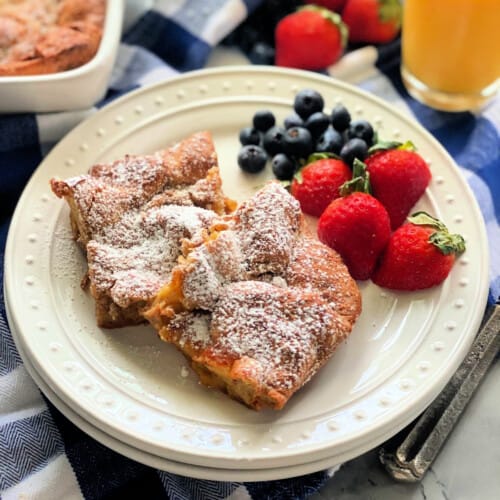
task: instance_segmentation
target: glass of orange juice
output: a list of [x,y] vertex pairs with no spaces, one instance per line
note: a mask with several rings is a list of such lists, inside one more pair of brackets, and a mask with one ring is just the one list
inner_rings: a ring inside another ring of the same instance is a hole
[[500,0],[404,0],[402,36],[402,63],[401,72],[403,81],[410,95],[432,107],[448,111],[474,110],[484,105],[496,92],[500,85]]

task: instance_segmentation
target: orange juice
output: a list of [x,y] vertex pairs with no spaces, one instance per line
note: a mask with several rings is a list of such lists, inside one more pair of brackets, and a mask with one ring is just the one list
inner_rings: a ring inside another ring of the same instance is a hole
[[403,78],[408,74],[423,86],[439,93],[478,96],[494,91],[500,79],[500,0],[405,0],[403,20],[402,41]]

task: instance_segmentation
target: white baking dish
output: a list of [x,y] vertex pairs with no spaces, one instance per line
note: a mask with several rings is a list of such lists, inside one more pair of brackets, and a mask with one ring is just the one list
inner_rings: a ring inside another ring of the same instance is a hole
[[103,36],[98,50],[94,58],[87,63],[75,69],[52,74],[27,76],[12,76],[0,77],[0,113],[21,112],[44,112],[63,111],[88,108],[93,105],[104,96],[115,59],[121,35],[124,6],[124,0],[107,0],[107,7],[103,30]]

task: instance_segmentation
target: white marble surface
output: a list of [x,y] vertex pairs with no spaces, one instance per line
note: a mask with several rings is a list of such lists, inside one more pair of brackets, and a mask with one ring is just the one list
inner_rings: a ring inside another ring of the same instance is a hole
[[495,500],[500,498],[500,359],[497,358],[463,414],[434,464],[420,483],[411,484],[397,483],[386,472],[378,460],[377,449],[344,464],[340,469],[322,489],[320,493],[312,496],[311,500],[436,500]]

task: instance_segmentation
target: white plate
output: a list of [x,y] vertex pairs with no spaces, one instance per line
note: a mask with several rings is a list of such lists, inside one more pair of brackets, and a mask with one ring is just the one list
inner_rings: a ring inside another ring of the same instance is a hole
[[190,465],[185,463],[177,462],[151,454],[133,447],[114,438],[88,422],[63,402],[34,368],[25,352],[19,337],[11,319],[8,304],[6,304],[7,315],[9,319],[13,336],[18,350],[24,361],[24,365],[30,375],[44,394],[59,411],[74,424],[90,436],[111,449],[127,457],[144,464],[158,469],[193,478],[217,481],[264,481],[289,478],[331,468],[337,468],[341,462],[340,458],[329,459],[288,467],[253,470],[225,469]]
[[[488,292],[488,255],[484,225],[477,204],[449,155],[424,129],[383,102],[346,84],[307,72],[257,67],[233,68],[198,71],[135,92],[109,105],[72,131],[45,159],[23,193],[12,221],[5,256],[6,292],[13,318],[31,364],[66,405],[104,433],[139,450],[171,460],[198,466],[231,469],[264,469],[293,466],[337,457],[350,458],[382,442],[416,417],[442,389],[466,353],[479,326]],[[372,121],[382,139],[411,139],[430,164],[434,179],[418,206],[441,218],[452,231],[464,234],[469,246],[442,287],[418,293],[391,293],[366,282],[361,284],[364,310],[352,334],[321,372],[289,402],[284,411],[256,413],[222,395],[199,386],[194,376],[183,377],[184,358],[170,346],[161,342],[148,326],[104,332],[96,327],[92,299],[78,287],[85,263],[71,239],[66,205],[51,194],[48,182],[52,176],[67,177],[84,172],[91,164],[129,153],[151,152],[181,139],[196,130],[209,129],[214,134],[226,193],[241,200],[252,194],[270,174],[246,175],[236,167],[239,128],[248,125],[256,109],[271,108],[280,122],[290,111],[295,92],[309,86],[322,92],[328,107],[342,101],[355,115]]]
[[103,28],[103,34],[97,54],[87,63],[77,68],[52,74],[23,76],[0,76],[0,113],[21,112],[48,112],[63,111],[89,108],[105,95],[109,80],[120,41],[124,6],[123,0],[107,0],[106,16]]

